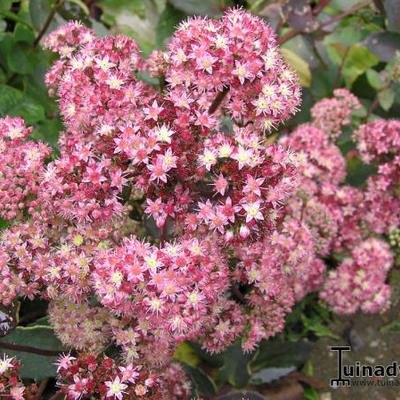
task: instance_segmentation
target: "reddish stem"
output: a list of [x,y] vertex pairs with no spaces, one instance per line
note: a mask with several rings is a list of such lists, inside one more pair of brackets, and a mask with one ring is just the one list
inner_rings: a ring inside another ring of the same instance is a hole
[[57,356],[62,353],[66,351],[64,350],[57,351],[55,350],[49,350],[41,349],[29,346],[19,345],[14,344],[5,342],[0,342],[0,348],[4,348],[6,349],[24,352],[37,354],[47,356]]
[[[368,0],[364,2],[357,5],[342,13],[323,23],[319,26],[319,29],[323,29],[323,28],[332,24],[342,19],[360,9],[366,6],[372,2],[372,0]],[[281,45],[282,44],[287,41],[301,33],[301,32],[295,29],[293,29],[279,39],[278,37],[277,43]],[[323,11],[321,9],[319,12]]]
[[314,8],[312,12],[314,16],[316,16],[320,13],[321,13],[324,8],[332,1],[330,0],[321,0]]
[[36,47],[39,43],[42,38],[46,32],[55,14],[57,7],[60,5],[61,1],[62,0],[56,0],[56,1],[52,7],[52,8],[43,26],[38,34],[38,35],[33,43],[32,47]]
[[208,112],[211,115],[215,112],[229,91],[230,87],[229,86],[225,86],[223,89],[223,91],[218,93],[218,94],[211,105],[210,106]]
[[323,28],[332,24],[340,20],[356,11],[368,5],[372,2],[372,0],[368,0],[364,2],[359,4],[340,14],[324,23],[320,25],[320,29],[324,29]]

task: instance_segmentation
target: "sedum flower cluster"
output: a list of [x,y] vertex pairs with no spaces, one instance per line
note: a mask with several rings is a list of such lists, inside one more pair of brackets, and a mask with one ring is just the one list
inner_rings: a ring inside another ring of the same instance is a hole
[[[343,126],[351,124],[351,110],[361,107],[357,99],[345,90],[336,90],[334,99],[325,99],[313,106],[313,121],[273,144],[265,136],[296,112],[300,102],[300,89],[296,77],[280,55],[274,33],[261,19],[236,8],[218,20],[191,18],[179,26],[165,52],[154,51],[148,60],[142,61],[136,42],[124,36],[97,38],[91,30],[74,21],[56,30],[45,39],[44,46],[60,55],[45,78],[51,94],[57,96],[65,130],[59,135],[59,154],[51,156],[51,149],[46,144],[29,140],[30,131],[19,117],[0,119],[0,216],[11,224],[0,233],[0,302],[8,306],[15,298],[40,296],[49,302],[49,321],[57,336],[73,353],[61,356],[58,363],[58,384],[68,400],[81,398],[114,399],[188,399],[191,388],[182,367],[172,360],[177,344],[185,340],[197,341],[208,352],[220,352],[239,340],[244,351],[253,351],[262,339],[268,339],[281,331],[292,306],[310,292],[321,291],[321,299],[336,312],[353,313],[359,308],[368,312],[384,311],[390,306],[390,290],[385,282],[393,261],[388,244],[372,235],[390,234],[399,224],[398,171],[399,122],[383,121],[361,126],[354,134],[363,161],[377,164],[377,174],[370,177],[365,190],[346,185],[346,161],[335,142]],[[326,260],[333,254],[343,255],[343,263],[327,272]],[[143,72],[159,79],[158,89],[138,79]]]

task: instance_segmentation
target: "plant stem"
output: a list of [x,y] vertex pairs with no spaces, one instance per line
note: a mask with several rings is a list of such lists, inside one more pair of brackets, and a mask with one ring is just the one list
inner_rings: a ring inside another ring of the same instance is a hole
[[43,26],[38,34],[38,35],[33,43],[32,47],[36,47],[46,32],[56,12],[57,7],[61,4],[62,0],[56,0]]
[[316,16],[320,13],[321,13],[324,8],[332,1],[330,0],[321,0],[314,8],[312,12],[314,16]]
[[167,238],[168,230],[167,224],[168,218],[169,217],[167,217],[162,228],[162,233],[160,239],[160,246],[163,247]]
[[218,94],[211,105],[210,106],[208,112],[210,115],[214,113],[222,102],[225,97],[229,91],[230,89],[230,87],[229,86],[225,86],[222,92],[219,92]]
[[[332,24],[342,19],[360,9],[368,5],[372,2],[372,0],[368,0],[364,2],[357,5],[342,13],[323,23],[319,26],[319,29],[323,29],[323,28]],[[295,29],[293,29],[277,40],[277,43],[281,45],[282,44],[287,41],[301,33],[301,32]],[[321,13],[322,9],[318,11]]]
[[250,12],[254,12],[265,0],[257,0],[250,8],[249,10]]
[[34,399],[35,400],[40,400],[41,397],[43,393],[46,388],[47,384],[49,380],[48,378],[43,380],[42,380],[38,389],[38,391],[35,396]]
[[36,354],[46,356],[57,356],[62,353],[66,351],[64,350],[49,350],[41,349],[29,346],[19,345],[14,344],[5,342],[0,342],[0,348],[4,348],[6,349]]
[[333,88],[335,88],[338,86],[340,79],[341,74],[344,67],[345,62],[351,47],[352,46],[348,46],[346,49],[344,54],[340,65],[336,76]]
[[322,24],[321,24],[319,28],[322,29],[325,27],[330,25],[338,21],[360,9],[368,5],[372,2],[372,0],[368,0],[364,2],[357,5],[329,20]]
[[63,394],[64,393],[60,390],[56,392],[49,400],[56,400],[60,398]]
[[240,291],[238,287],[236,285],[232,285],[231,288],[232,291],[238,299],[244,303],[245,303],[245,299],[243,295]]

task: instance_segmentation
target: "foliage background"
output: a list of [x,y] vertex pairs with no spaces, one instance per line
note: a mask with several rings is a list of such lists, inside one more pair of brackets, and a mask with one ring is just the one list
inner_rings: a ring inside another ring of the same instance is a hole
[[[53,56],[40,48],[40,41],[50,31],[72,19],[81,21],[94,29],[97,35],[123,33],[135,39],[139,43],[145,58],[154,49],[163,49],[179,23],[190,15],[217,17],[228,7],[241,6],[265,19],[277,33],[282,46],[282,54],[297,72],[303,87],[303,103],[300,112],[282,130],[287,130],[310,119],[310,107],[320,99],[331,96],[335,87],[346,87],[359,97],[364,107],[357,116],[364,121],[374,117],[397,118],[400,113],[399,67],[400,53],[400,5],[398,0],[322,0],[318,1],[296,0],[48,0],[0,0],[0,118],[6,115],[23,117],[27,124],[35,127],[33,137],[48,142],[57,150],[58,133],[63,129],[55,100],[50,98],[44,85],[44,74],[48,69]],[[210,398],[231,388],[253,387],[289,373],[306,362],[310,344],[309,340],[321,336],[336,337],[327,327],[333,316],[319,305],[312,294],[298,305],[288,319],[285,332],[276,339],[264,343],[255,354],[243,355],[239,346],[233,346],[220,356],[211,356],[201,351],[198,345],[186,343],[179,347],[176,357],[181,360],[199,392]],[[61,349],[60,344],[53,336],[45,317],[46,303],[24,301],[21,306],[0,311],[0,315],[11,315],[22,323],[12,334],[13,323],[7,329],[0,323],[0,336],[8,331],[7,341],[35,346],[44,349]],[[55,376],[54,356],[32,355],[15,352],[24,361],[23,378],[47,379]],[[339,140],[341,149],[348,159],[348,183],[357,186],[363,185],[371,171],[353,155],[349,127]],[[315,382],[309,381],[305,396],[316,400]],[[6,226],[5,222],[0,220],[0,228]]]

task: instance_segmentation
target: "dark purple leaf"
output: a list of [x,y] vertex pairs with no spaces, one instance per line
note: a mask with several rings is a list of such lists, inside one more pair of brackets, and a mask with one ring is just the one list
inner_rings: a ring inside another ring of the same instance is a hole
[[312,12],[311,6],[307,2],[306,0],[290,0],[282,6],[282,10],[285,17],[289,25],[294,28],[302,32],[312,32],[318,29],[319,25]]
[[388,30],[396,32],[400,32],[400,7],[399,0],[385,0],[385,7],[387,16],[388,24]]
[[393,59],[396,51],[400,51],[400,33],[390,32],[377,32],[369,35],[365,40],[364,45],[382,61],[387,62],[391,62]]

